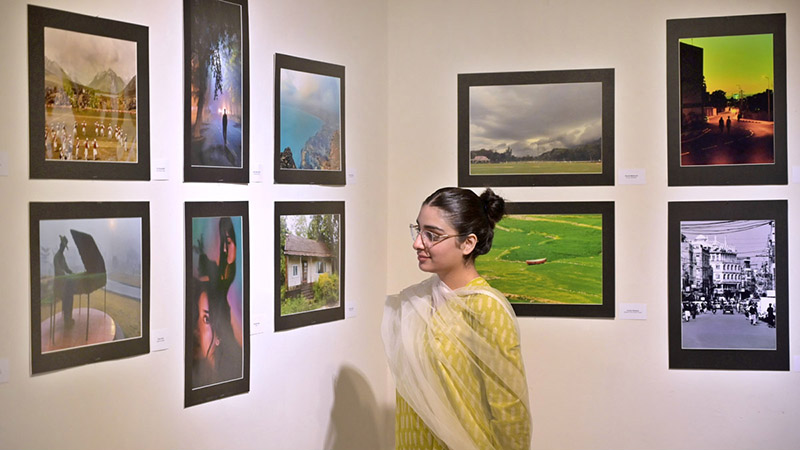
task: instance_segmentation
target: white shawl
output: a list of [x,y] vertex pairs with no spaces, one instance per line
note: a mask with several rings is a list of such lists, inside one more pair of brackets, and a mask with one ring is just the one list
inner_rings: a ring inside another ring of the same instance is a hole
[[[449,288],[436,275],[387,298],[381,330],[390,367],[399,393],[437,437],[451,449],[466,450],[474,449],[529,448],[530,422],[527,382],[518,347],[519,331],[513,310],[503,294],[489,287],[469,286],[454,291]],[[493,417],[482,417],[492,414],[492,398],[487,398],[486,387],[488,383],[500,390],[503,398],[498,403],[524,405],[522,417],[515,418],[521,425],[515,428],[520,436],[500,436],[510,430],[493,427]],[[513,329],[505,330],[486,329],[491,325],[486,312],[474,310],[476,295],[487,296],[503,306],[494,308],[492,314],[502,310],[510,316]],[[488,412],[469,415],[471,419],[481,423],[488,433],[469,432],[462,419],[466,411]],[[514,333],[515,348],[498,348],[495,333]],[[463,386],[480,386],[480,393],[470,392]],[[515,354],[516,358],[509,359],[509,354]]]

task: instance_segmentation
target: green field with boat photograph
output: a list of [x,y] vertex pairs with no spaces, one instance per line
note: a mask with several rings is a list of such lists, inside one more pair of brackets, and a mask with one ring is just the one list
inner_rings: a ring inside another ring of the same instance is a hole
[[480,274],[495,288],[502,292],[513,303],[580,304],[595,305],[602,304],[602,214],[531,214],[506,216],[496,226],[492,250],[476,260],[476,266]]

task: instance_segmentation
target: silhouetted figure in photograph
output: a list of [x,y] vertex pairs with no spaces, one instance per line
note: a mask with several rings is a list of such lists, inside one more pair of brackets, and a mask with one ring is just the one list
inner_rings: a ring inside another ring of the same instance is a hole
[[774,309],[771,303],[770,303],[768,308],[767,309],[767,322],[770,328],[774,328],[775,326],[775,320]]
[[227,125],[228,121],[226,109],[223,110],[222,123],[222,130],[223,136],[224,146],[227,147]]
[[731,122],[730,116],[729,115],[726,121],[726,126],[728,134],[730,134]]
[[724,132],[724,128],[725,124],[724,120],[721,116],[719,120],[719,125],[720,133],[722,133]]
[[68,248],[68,239],[64,236],[60,236],[60,246],[54,257],[54,303],[60,298],[62,302],[62,314],[65,327],[70,328],[74,323],[72,316],[73,296],[71,283],[63,277],[73,273],[68,266],[63,252]]

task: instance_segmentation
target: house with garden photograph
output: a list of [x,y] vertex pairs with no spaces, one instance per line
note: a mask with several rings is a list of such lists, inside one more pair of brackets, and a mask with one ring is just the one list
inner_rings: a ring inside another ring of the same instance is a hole
[[284,255],[286,262],[286,297],[295,297],[301,295],[308,299],[313,299],[314,295],[313,284],[317,282],[322,274],[334,274],[334,256],[324,242],[287,234],[284,249]]

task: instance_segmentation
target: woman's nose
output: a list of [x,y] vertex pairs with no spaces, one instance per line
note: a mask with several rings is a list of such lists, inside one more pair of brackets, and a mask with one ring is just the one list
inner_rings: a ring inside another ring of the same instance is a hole
[[426,249],[422,241],[422,237],[421,233],[419,234],[417,234],[417,235],[413,242],[412,247],[416,250],[422,250]]

